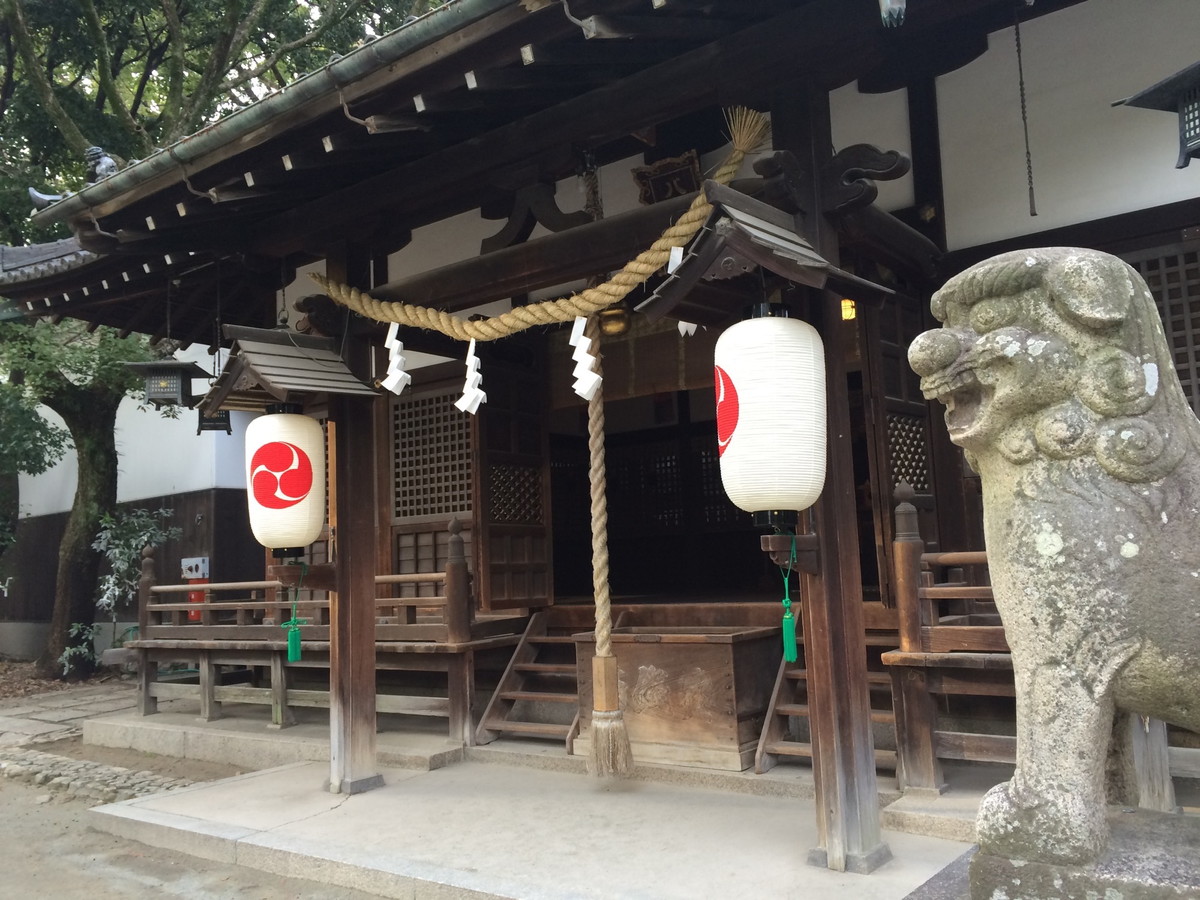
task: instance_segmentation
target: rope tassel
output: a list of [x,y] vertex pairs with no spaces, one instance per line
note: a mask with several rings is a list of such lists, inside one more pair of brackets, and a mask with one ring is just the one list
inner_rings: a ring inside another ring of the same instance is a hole
[[[606,473],[604,442],[605,428],[601,360],[598,353],[593,370],[601,380],[588,402],[589,478],[591,497],[593,586],[595,597],[595,620],[596,654],[593,660],[593,703],[590,752],[587,765],[589,773],[598,777],[614,776],[623,777],[633,773],[633,760],[629,740],[619,701],[619,669],[611,647],[612,622],[607,537]],[[600,335],[597,317],[587,319],[586,336],[591,339],[590,348],[598,348]]]

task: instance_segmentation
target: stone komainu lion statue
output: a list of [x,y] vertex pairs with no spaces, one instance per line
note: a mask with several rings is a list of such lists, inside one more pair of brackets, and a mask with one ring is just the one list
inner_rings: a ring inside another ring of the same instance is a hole
[[1107,841],[1105,767],[1115,711],[1138,713],[1200,731],[1200,427],[1183,394],[1152,297],[1141,277],[1118,258],[1086,249],[1051,248],[1002,254],[955,277],[933,296],[932,312],[945,326],[919,335],[908,352],[926,397],[945,403],[948,432],[982,478],[986,540],[996,601],[1012,651],[1017,703],[1017,766],[1012,779],[987,793],[977,819],[981,847],[997,856],[1079,863],[1097,856]]

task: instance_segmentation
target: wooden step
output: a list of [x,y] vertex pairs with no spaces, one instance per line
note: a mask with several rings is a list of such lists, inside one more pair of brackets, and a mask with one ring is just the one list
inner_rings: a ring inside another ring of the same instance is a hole
[[[867,683],[874,685],[891,685],[891,675],[887,672],[883,672],[867,671]],[[806,669],[795,668],[786,670],[785,675],[789,680],[798,681],[807,681],[807,673]]]
[[789,704],[778,704],[776,707],[776,714],[784,716],[789,716],[807,717],[809,714],[809,706],[805,704],[787,703]]
[[[776,715],[786,716],[807,717],[811,714],[809,704],[790,704],[777,704],[776,709]],[[885,724],[894,724],[895,718],[893,711],[877,710],[871,710],[871,722]]]
[[572,726],[565,724],[530,722],[511,720],[501,720],[487,723],[485,727],[490,731],[536,735],[565,739],[570,732]]
[[[812,758],[812,744],[790,741],[777,741],[767,744],[764,749],[766,753],[782,756],[801,758]],[[894,768],[896,764],[896,751],[878,749],[874,751],[875,765],[884,768]]]
[[543,644],[574,645],[574,638],[570,635],[533,635],[528,638],[528,642],[532,644]]
[[517,663],[512,667],[517,671],[546,674],[553,674],[574,675],[578,672],[575,664],[540,663],[533,662],[526,663]]
[[521,701],[578,703],[578,693],[566,693],[524,690],[506,690],[499,693],[504,700]]
[[812,754],[812,749],[811,744],[792,741],[778,741],[768,743],[765,748],[766,753],[782,756],[811,758]]

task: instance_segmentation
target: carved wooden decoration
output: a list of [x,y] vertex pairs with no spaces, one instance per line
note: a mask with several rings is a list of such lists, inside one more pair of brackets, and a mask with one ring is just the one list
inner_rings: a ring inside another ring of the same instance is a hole
[[632,174],[639,187],[639,198],[642,203],[648,205],[676,197],[688,195],[699,190],[701,183],[698,155],[695,150],[689,150],[681,156],[666,158],[649,165],[632,168]]

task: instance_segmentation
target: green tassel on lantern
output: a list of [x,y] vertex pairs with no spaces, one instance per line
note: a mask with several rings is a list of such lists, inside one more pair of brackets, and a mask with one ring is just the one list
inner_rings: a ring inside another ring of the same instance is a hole
[[798,658],[798,647],[795,616],[792,611],[792,603],[790,597],[790,578],[796,559],[797,554],[796,539],[793,534],[791,544],[791,550],[786,570],[781,566],[784,587],[782,627],[783,650],[784,660],[789,663],[795,663]]
[[[301,639],[300,626],[308,621],[297,618],[297,604],[293,600],[292,607],[292,618],[280,625],[287,630],[287,662],[297,662],[301,660]],[[302,584],[308,569],[306,562],[292,562],[301,566],[301,573],[294,590],[291,595],[293,598],[298,596]]]
[[798,649],[795,617],[791,609],[791,602],[786,597],[783,602],[785,611],[782,618],[783,656],[786,662],[793,663],[798,660]]
[[293,602],[292,618],[280,625],[287,630],[287,643],[288,653],[287,658],[288,662],[297,662],[301,660],[301,640],[300,625],[308,622],[297,618],[297,606]]

